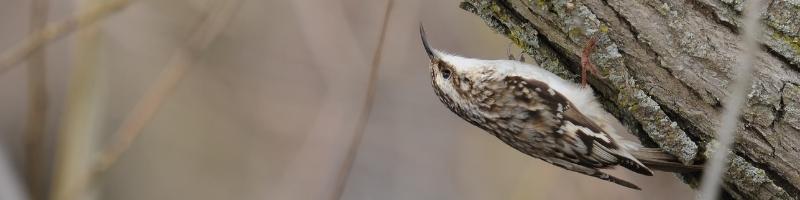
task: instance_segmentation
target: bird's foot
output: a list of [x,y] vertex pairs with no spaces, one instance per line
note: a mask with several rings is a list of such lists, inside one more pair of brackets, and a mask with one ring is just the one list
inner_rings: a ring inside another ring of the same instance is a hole
[[[512,43],[509,43],[508,47],[507,48],[508,60],[517,60],[511,52],[511,47]],[[520,52],[519,57],[519,61],[521,62],[525,62],[525,60],[523,52]]]
[[588,42],[586,46],[584,48],[581,55],[581,85],[584,87],[588,86],[587,85],[587,80],[588,78],[587,73],[590,73],[595,76],[598,76],[598,71],[596,67],[596,66],[591,63],[590,55],[592,50],[596,44],[597,40],[597,37],[591,37]]

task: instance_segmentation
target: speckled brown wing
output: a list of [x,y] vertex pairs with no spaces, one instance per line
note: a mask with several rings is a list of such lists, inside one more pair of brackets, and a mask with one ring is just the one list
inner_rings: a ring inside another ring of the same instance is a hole
[[[628,187],[635,188],[635,185],[599,171],[598,168],[605,168],[620,165],[638,173],[646,175],[652,175],[651,171],[622,150],[616,141],[598,125],[580,112],[567,98],[544,82],[520,77],[509,77],[505,80],[512,90],[520,90],[520,92],[513,92],[517,99],[527,103],[532,107],[539,107],[543,105],[548,109],[539,109],[535,112],[552,112],[550,113],[535,113],[540,116],[554,116],[546,119],[539,118],[535,120],[537,132],[551,136],[554,140],[556,147],[551,149],[553,155],[539,156],[540,158],[563,168],[592,176]],[[526,91],[532,91],[532,95],[526,95]],[[548,126],[540,126],[544,123]]]

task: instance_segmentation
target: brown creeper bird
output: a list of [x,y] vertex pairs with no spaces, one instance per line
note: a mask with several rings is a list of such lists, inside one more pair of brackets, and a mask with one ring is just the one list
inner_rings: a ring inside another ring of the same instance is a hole
[[461,57],[430,48],[423,28],[420,24],[420,33],[423,45],[430,60],[430,73],[435,93],[446,107],[465,120],[495,136],[518,151],[565,169],[581,173],[634,189],[641,189],[636,185],[598,170],[617,166],[621,166],[643,175],[652,176],[651,168],[667,171],[680,172],[698,171],[702,167],[695,165],[684,165],[678,162],[671,156],[656,149],[641,147],[637,144],[623,140],[617,133],[625,132],[612,126],[620,123],[602,108],[595,98],[592,89],[567,81],[538,66],[512,60],[483,60]]

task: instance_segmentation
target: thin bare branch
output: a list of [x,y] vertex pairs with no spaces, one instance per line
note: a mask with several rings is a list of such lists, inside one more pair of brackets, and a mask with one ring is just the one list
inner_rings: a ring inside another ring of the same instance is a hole
[[209,12],[205,19],[197,28],[187,42],[185,46],[179,49],[174,53],[165,69],[161,73],[155,83],[151,85],[144,95],[138,102],[122,123],[115,135],[117,138],[103,151],[93,168],[95,176],[97,176],[111,167],[130,146],[136,138],[140,135],[142,130],[170,94],[192,64],[192,53],[204,50],[224,30],[226,26],[233,17],[241,4],[241,0],[231,0],[223,2],[221,6],[215,6],[215,10]]
[[702,177],[701,194],[699,198],[707,200],[713,200],[717,198],[723,173],[726,169],[727,161],[739,122],[741,111],[747,100],[747,93],[750,91],[753,77],[752,73],[757,54],[760,50],[757,37],[761,34],[760,17],[763,6],[760,0],[752,0],[747,2],[744,17],[744,38],[742,42],[743,48],[739,57],[738,66],[736,69],[736,77],[733,81],[729,98],[721,117],[721,124],[717,133],[717,137],[718,145],[715,150],[709,161]]
[[366,81],[353,81],[353,70],[366,71],[370,69],[369,56],[365,56],[357,46],[358,42],[351,29],[342,27],[350,27],[342,1],[293,0],[292,2],[295,15],[304,39],[299,44],[306,44],[309,54],[304,58],[324,75],[319,79],[324,83],[323,91],[318,98],[320,103],[315,116],[309,119],[309,128],[295,152],[288,152],[292,158],[287,162],[283,177],[279,186],[272,189],[272,199],[336,199],[342,174],[354,140],[356,127],[363,104],[360,97],[352,95],[362,93],[368,86]]
[[[28,62],[28,79],[29,103],[25,134],[26,161],[25,166],[27,185],[31,200],[39,200],[44,198],[43,181],[43,145],[46,121],[47,102],[46,83],[46,58],[45,49],[42,48],[33,52]],[[47,21],[49,6],[49,0],[31,0],[30,30],[30,34],[34,34],[45,27]]]
[[378,43],[373,55],[367,89],[363,106],[362,106],[358,121],[357,121],[355,133],[346,159],[343,163],[342,171],[338,180],[339,182],[336,186],[336,195],[337,199],[341,199],[346,185],[346,181],[351,173],[355,158],[362,140],[371,111],[376,90],[379,68],[381,61],[383,48],[389,20],[393,4],[393,0],[388,0],[386,6],[379,38]]
[[35,31],[13,47],[0,54],[0,75],[6,72],[29,57],[34,52],[49,42],[59,39],[79,29],[84,26],[93,24],[121,10],[130,4],[131,0],[111,0],[110,2],[104,3],[93,7],[69,19],[51,24],[47,25],[46,28]]
[[[50,199],[57,200],[67,200],[79,198],[78,194],[87,190],[86,184],[82,184],[83,178],[91,172],[87,169],[91,161],[98,124],[102,124],[103,120],[100,116],[104,106],[100,106],[107,100],[101,81],[104,68],[98,63],[99,48],[103,42],[99,38],[101,33],[98,25],[89,25],[81,28],[77,33],[75,49],[75,63],[70,73],[70,78],[64,105],[65,108],[56,144],[54,173],[51,183]],[[101,0],[79,0],[77,4],[78,12],[90,11],[94,5],[100,4]]]
[[[224,29],[234,15],[241,4],[241,0],[230,0],[222,3],[222,6],[214,6],[215,9],[208,14],[203,21],[195,30],[192,35],[188,40],[184,47],[179,48],[171,57],[166,68],[161,73],[155,83],[150,87],[125,119],[120,127],[115,134],[116,138],[107,148],[102,151],[100,156],[90,167],[91,171],[76,182],[76,185],[90,186],[124,154],[139,135],[144,127],[150,120],[181,79],[192,63],[192,52],[200,51],[206,48]],[[80,197],[82,190],[69,190],[65,196],[69,199]]]

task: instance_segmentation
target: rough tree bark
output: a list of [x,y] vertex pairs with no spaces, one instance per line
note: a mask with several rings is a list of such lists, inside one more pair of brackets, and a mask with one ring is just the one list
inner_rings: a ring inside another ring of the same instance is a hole
[[[730,82],[738,53],[741,48],[739,32],[743,0],[552,0],[465,0],[460,6],[482,18],[490,28],[505,35],[543,67],[566,78],[575,79],[579,68],[581,51],[590,37],[597,37],[599,42],[590,57],[600,72],[599,77],[591,77],[589,82],[601,97],[607,109],[618,117],[648,146],[660,147],[687,163],[702,163],[711,153],[708,147],[715,144],[714,136]],[[747,199],[798,199],[800,184],[800,0],[764,0],[768,5],[762,20],[765,27],[761,41],[763,48],[756,62],[752,91],[749,95],[728,169],[724,177],[724,198]],[[699,182],[700,174],[680,174],[683,181],[695,187]]]

